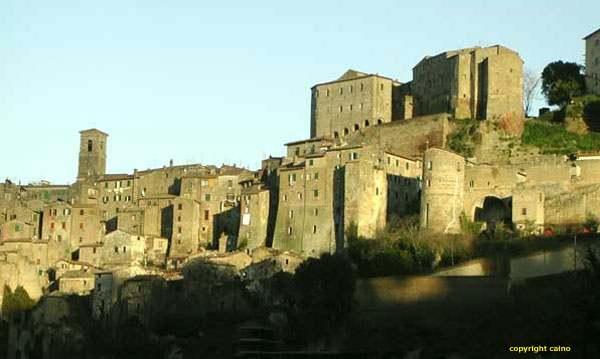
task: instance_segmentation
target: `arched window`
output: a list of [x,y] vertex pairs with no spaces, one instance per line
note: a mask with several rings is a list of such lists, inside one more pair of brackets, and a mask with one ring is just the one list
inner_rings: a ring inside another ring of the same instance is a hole
[[364,126],[367,127],[369,126],[369,120],[365,120],[364,122]]
[[344,133],[343,131],[344,135],[348,135],[349,131],[348,128],[344,128]]
[[358,131],[359,130],[359,126],[360,125],[356,124],[354,126],[354,131]]
[[93,147],[93,143],[92,140],[88,140],[87,143],[87,148],[88,152],[91,152]]
[[334,138],[338,138],[339,136],[339,134],[336,130],[334,133]]
[[377,125],[378,123],[379,125],[383,123],[384,122],[380,119],[378,119],[377,121]]

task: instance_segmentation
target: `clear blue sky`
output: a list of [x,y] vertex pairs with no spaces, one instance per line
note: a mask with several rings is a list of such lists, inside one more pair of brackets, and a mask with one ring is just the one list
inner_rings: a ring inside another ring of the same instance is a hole
[[176,164],[195,162],[219,165],[224,162],[257,168],[262,157],[284,154],[283,143],[309,137],[310,88],[313,84],[335,79],[348,68],[385,75],[403,81],[411,80],[411,69],[422,57],[457,48],[500,43],[519,52],[526,65],[540,72],[547,63],[559,59],[583,63],[584,48],[582,37],[600,27],[600,1],[457,1],[312,1],[144,1],[0,0],[0,181],[7,177],[23,183],[43,179],[58,183],[72,183],[77,173],[78,131],[94,127],[109,133],[107,172],[117,173],[162,166],[172,158]]

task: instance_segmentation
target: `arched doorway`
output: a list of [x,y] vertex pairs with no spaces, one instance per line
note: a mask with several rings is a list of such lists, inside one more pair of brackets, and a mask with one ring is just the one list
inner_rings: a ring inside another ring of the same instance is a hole
[[512,200],[511,196],[503,199],[493,196],[486,196],[483,200],[481,206],[476,206],[474,213],[474,222],[485,222],[487,229],[493,231],[497,223],[503,223],[507,225],[511,224],[512,215],[511,214]]

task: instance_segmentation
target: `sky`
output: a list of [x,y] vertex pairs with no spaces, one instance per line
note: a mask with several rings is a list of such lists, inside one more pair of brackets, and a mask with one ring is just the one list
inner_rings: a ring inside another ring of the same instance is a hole
[[[226,163],[256,169],[263,157],[284,155],[286,142],[310,137],[310,86],[336,79],[349,68],[406,81],[412,80],[412,67],[425,56],[459,48],[500,44],[519,52],[525,67],[540,72],[552,60],[584,62],[584,36],[599,28],[600,1],[370,1],[280,1],[114,0],[92,1],[60,0],[0,0],[0,182],[6,178],[23,183],[44,180],[62,184],[75,182],[80,130],[96,128],[108,134],[107,173],[132,173],[134,169],[160,168],[172,159],[175,164],[199,163],[219,165]],[[540,94],[533,111],[546,104]]]

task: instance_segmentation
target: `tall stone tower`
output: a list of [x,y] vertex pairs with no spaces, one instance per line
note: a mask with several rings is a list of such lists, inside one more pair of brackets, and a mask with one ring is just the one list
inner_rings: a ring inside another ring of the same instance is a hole
[[106,145],[108,134],[105,133],[96,129],[89,129],[87,130],[80,131],[80,145],[79,160],[77,180],[80,181],[95,178],[104,175],[106,170]]

